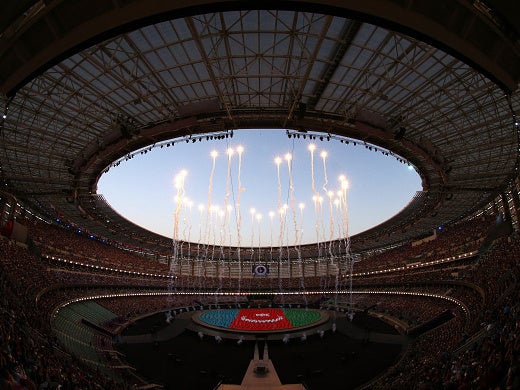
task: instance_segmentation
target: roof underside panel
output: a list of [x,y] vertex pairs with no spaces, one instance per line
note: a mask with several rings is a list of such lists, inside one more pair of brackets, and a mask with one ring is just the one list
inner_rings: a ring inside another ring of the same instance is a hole
[[[278,126],[300,128],[313,125],[341,129],[343,135],[355,137],[406,154],[407,159],[423,170],[427,186],[419,201],[421,208],[404,211],[400,218],[416,218],[409,236],[420,234],[472,212],[502,190],[513,173],[517,161],[518,141],[510,106],[520,113],[519,94],[513,94],[510,103],[498,86],[468,65],[444,52],[414,38],[370,24],[341,17],[308,12],[255,10],[207,13],[160,22],[107,40],[63,60],[25,85],[9,103],[9,118],[4,121],[0,149],[3,174],[17,195],[39,194],[42,205],[46,201],[69,215],[77,224],[87,224],[101,235],[107,228],[101,223],[87,221],[70,198],[71,193],[88,198],[97,178],[112,155],[97,163],[108,147],[119,157],[138,147],[155,142],[154,137],[144,140],[135,135],[141,131],[184,120],[198,124],[184,133],[221,130],[242,123],[260,128]],[[435,213],[417,214],[426,204],[439,206]],[[294,114],[302,103],[308,109],[303,119]],[[172,126],[171,137],[185,130]],[[369,127],[354,127],[356,121]],[[401,128],[400,140],[393,136]],[[447,193],[451,199],[439,203]],[[220,127],[204,127],[216,122]]]

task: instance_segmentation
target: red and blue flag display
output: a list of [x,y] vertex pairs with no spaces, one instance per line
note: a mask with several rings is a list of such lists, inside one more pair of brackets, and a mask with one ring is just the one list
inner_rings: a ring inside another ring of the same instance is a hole
[[314,323],[320,320],[322,316],[320,312],[316,310],[300,309],[262,308],[248,308],[246,309],[231,309],[215,310],[201,313],[198,319],[211,325],[230,329],[248,331],[275,331],[296,328]]
[[288,329],[293,328],[293,326],[286,316],[282,309],[276,308],[264,308],[260,309],[241,309],[229,327],[233,329],[250,330],[269,330]]

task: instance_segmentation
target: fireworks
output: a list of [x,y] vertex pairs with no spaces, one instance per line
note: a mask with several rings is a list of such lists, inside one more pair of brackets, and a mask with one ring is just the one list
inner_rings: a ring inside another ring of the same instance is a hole
[[[304,228],[314,225],[316,231],[315,242],[331,242],[336,239],[345,237],[348,231],[347,198],[349,183],[344,173],[338,177],[338,188],[329,188],[329,183],[327,167],[328,152],[324,150],[318,151],[316,145],[310,143],[307,148],[310,153],[310,170],[306,168],[306,175],[310,180],[295,181],[293,175],[299,164],[305,164],[292,153],[286,152],[275,157],[273,161],[276,167],[275,175],[271,181],[258,183],[262,189],[272,187],[274,195],[269,210],[263,210],[253,207],[248,207],[251,219],[246,228],[250,234],[249,246],[299,246],[302,242]],[[207,203],[198,203],[197,212],[192,213],[192,207],[197,194],[188,194],[190,185],[187,170],[182,170],[174,177],[174,186],[176,190],[174,218],[174,240],[186,240],[190,238],[199,245],[242,247],[242,222],[243,202],[250,202],[249,194],[243,187],[243,179],[251,183],[251,178],[243,178],[242,165],[246,154],[243,146],[229,147],[220,153],[227,157],[224,179],[217,175],[219,151],[213,149],[210,154],[211,164],[207,189]],[[323,166],[322,173],[316,174],[314,157],[315,153],[319,153]],[[225,194],[214,193],[217,183],[221,189],[220,182],[224,182]],[[305,211],[305,203],[313,201],[314,213]],[[198,226],[198,234],[191,234],[192,225]],[[278,242],[273,242],[273,234],[278,230]],[[309,194],[313,195],[307,199],[301,197],[300,193]],[[268,215],[268,219],[261,218],[263,214]],[[320,181],[320,188],[315,184]],[[267,200],[261,196],[263,203]],[[251,195],[259,196],[252,191]],[[185,225],[182,229],[180,223]],[[328,225],[328,231],[324,228]],[[264,237],[265,242],[260,239]]]

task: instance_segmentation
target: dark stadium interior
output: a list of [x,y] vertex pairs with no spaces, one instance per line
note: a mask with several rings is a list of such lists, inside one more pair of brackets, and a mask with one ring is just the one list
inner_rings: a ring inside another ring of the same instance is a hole
[[[5,0],[0,7],[0,329],[0,389],[256,389],[272,363],[280,381],[272,390],[373,389],[520,389],[520,2],[501,0],[266,1],[261,3],[248,1],[74,0]],[[219,262],[206,262],[192,243],[155,234],[127,220],[110,206],[96,186],[104,172],[151,148],[232,136],[235,129],[284,129],[289,137],[310,136],[342,143],[356,142],[416,168],[423,186],[402,210],[388,220],[361,233],[328,242],[329,254],[322,253],[320,243],[297,246],[260,247],[206,245],[207,251],[219,256]],[[201,326],[191,317],[206,310],[249,308],[315,309],[327,314],[326,322],[281,334],[232,331]],[[274,258],[269,275],[251,275],[256,263],[240,258],[245,251],[260,259]],[[268,352],[269,362],[256,358],[256,347]],[[247,70],[242,63],[257,64]]]
[[[268,342],[269,354],[282,383],[297,383],[304,381],[310,388],[321,389],[354,389],[376,376],[389,367],[396,361],[404,345],[354,339],[342,333],[347,331],[339,327],[337,333],[328,332],[322,339],[315,333],[303,342],[298,337],[286,344],[281,339]],[[237,345],[236,340],[224,340],[220,345],[211,337],[200,339],[194,331],[186,331],[169,341],[130,345],[120,344],[118,349],[124,353],[129,363],[149,378],[153,378],[168,388],[183,389],[213,389],[218,382],[240,384],[253,354],[254,340],[245,341],[242,345]],[[359,328],[370,327],[371,331],[395,333],[395,329],[378,320],[367,320],[361,315],[354,321]],[[149,325],[136,323],[143,334],[150,331]],[[164,323],[164,314],[154,315],[156,322]]]

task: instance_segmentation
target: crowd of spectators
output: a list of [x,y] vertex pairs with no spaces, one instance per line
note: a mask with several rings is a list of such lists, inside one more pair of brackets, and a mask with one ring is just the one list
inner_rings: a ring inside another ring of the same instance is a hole
[[426,262],[443,259],[478,250],[484,239],[487,235],[494,225],[495,216],[486,216],[480,217],[478,221],[473,220],[464,222],[435,232],[436,238],[416,245],[410,243],[379,253],[373,253],[362,258],[364,259],[355,265],[356,272],[366,272],[406,266],[411,263]]
[[376,284],[393,284],[416,283],[427,282],[432,280],[453,281],[465,279],[464,275],[468,269],[472,268],[478,259],[478,256],[472,256],[470,257],[427,266],[412,267],[401,270],[376,274],[362,275],[354,274],[354,279],[357,285]]
[[[456,305],[449,301],[437,298],[433,298],[409,295],[395,295],[390,298],[385,294],[354,294],[352,300],[352,309],[357,310],[368,310],[382,314],[388,315],[399,320],[403,321],[410,327],[423,323],[430,320],[446,310],[457,310]],[[340,300],[336,302],[332,300],[327,302],[328,305],[338,306],[350,308],[350,301]]]
[[480,286],[485,292],[485,305],[481,315],[486,315],[495,308],[497,301],[513,286],[519,282],[520,276],[519,272],[520,254],[520,238],[517,236],[510,236],[496,240],[490,249],[480,256],[479,261],[471,271],[466,274],[466,280]]
[[158,261],[142,257],[137,254],[102,242],[84,233],[37,221],[33,221],[28,227],[28,234],[30,238],[38,247],[43,255],[62,257],[96,265],[101,265],[118,269],[124,269],[149,273],[162,273],[167,274],[169,270],[168,265]]
[[[141,257],[137,254],[108,245],[83,233],[37,221],[31,224],[29,230],[30,237],[38,246],[42,254],[84,263],[129,271],[152,274],[156,273],[165,276],[172,273],[167,264]],[[477,250],[486,234],[493,225],[494,218],[488,215],[477,222],[471,221],[439,231],[435,240],[425,242],[419,245],[408,244],[380,253],[375,253],[355,264],[355,273],[407,266],[411,263],[443,259],[449,256]],[[272,289],[278,287],[293,289],[301,287],[327,289],[336,287],[338,281],[332,276],[277,277],[274,267],[273,274],[266,277],[256,277],[252,274],[240,277],[228,277],[225,273],[220,276],[210,275],[183,275],[177,273],[176,286],[184,288],[193,289],[202,288],[232,290],[239,288],[252,289]],[[405,273],[392,274],[393,279],[406,279],[410,273],[408,268]],[[348,278],[344,277],[338,283],[345,284]],[[308,268],[308,264],[302,264],[303,268]]]
[[[417,383],[418,389],[512,389],[519,388],[520,382],[520,343],[518,334],[520,330],[520,289],[518,283],[520,279],[519,259],[520,238],[516,235],[498,240],[480,259],[479,263],[469,278],[481,285],[485,292],[486,302],[481,311],[476,314],[469,335],[459,323],[460,316],[418,338],[410,349],[409,355],[391,370],[390,374],[381,379],[373,388],[392,389],[404,388],[411,383]],[[483,279],[489,279],[488,283],[483,283]]]
[[383,378],[370,387],[376,389],[398,389],[407,388],[411,383],[415,383],[417,389],[433,390],[442,389],[464,390],[468,389],[503,389],[512,390],[520,387],[520,378],[519,372],[520,364],[520,317],[519,292],[518,289],[506,300],[503,305],[497,306],[493,313],[495,317],[482,331],[476,341],[458,351],[454,347],[465,337],[460,332],[457,318],[417,339],[409,349],[408,355]]
[[56,281],[57,282],[66,285],[74,285],[99,286],[103,287],[108,285],[117,286],[152,287],[163,288],[167,288],[170,282],[168,279],[160,278],[156,278],[136,275],[114,274],[107,274],[101,271],[88,270],[88,272],[84,272],[74,271],[62,268],[52,268],[50,272]]
[[[41,332],[34,320],[38,316],[35,312],[34,302],[24,297],[28,286],[22,283],[28,279],[18,279],[19,273],[12,274],[13,268],[5,263],[23,261],[24,256],[14,257],[21,254],[15,247],[11,247],[12,251],[7,250],[8,258],[0,264],[0,295],[1,299],[0,312],[0,389],[63,389],[130,389],[129,385],[115,381],[108,377],[85,366],[78,360],[61,350],[55,338]],[[2,255],[6,255],[6,243],[2,239],[0,247],[2,251]],[[26,269],[27,278],[31,278],[31,269]]]
[[[454,298],[462,302],[469,310],[466,314],[455,304],[440,299],[394,295],[355,294],[353,302],[360,309],[369,307],[405,321],[410,325],[416,325],[431,319],[447,308],[458,314],[453,319],[415,340],[411,351],[381,383],[381,388],[404,387],[420,377],[422,387],[436,389],[475,388],[475,383],[500,384],[511,386],[518,382],[518,314],[520,309],[516,303],[518,296],[520,241],[516,235],[496,240],[488,250],[479,256],[442,265],[356,279],[359,283],[375,289],[383,287],[387,290],[435,293]],[[0,259],[3,325],[1,330],[2,354],[2,374],[8,381],[21,383],[27,381],[27,388],[38,386],[70,386],[81,382],[81,388],[96,388],[96,383],[88,383],[95,375],[61,350],[56,340],[45,336],[49,330],[48,316],[63,302],[91,295],[121,294],[183,288],[196,290],[203,287],[215,291],[243,289],[302,290],[308,288],[333,289],[339,285],[345,287],[347,282],[334,277],[278,278],[274,277],[218,278],[179,276],[173,284],[170,279],[107,270],[42,259],[37,252],[6,239],[0,239]],[[30,237],[43,254],[59,254],[59,258],[78,259],[86,263],[130,271],[168,275],[168,266],[61,228],[43,225],[40,221],[30,228]],[[481,224],[467,223],[438,234],[438,239],[415,246],[405,246],[362,261],[356,265],[383,267],[387,265],[409,264],[411,259],[430,259],[453,254],[479,246],[492,225],[488,217]],[[194,296],[168,298],[164,295],[99,299],[101,304],[119,316],[108,328],[115,329],[124,321],[150,312],[169,310],[173,307],[197,306],[206,298]],[[323,296],[277,296],[273,305],[308,306],[310,298],[318,302]],[[458,354],[453,353],[466,340],[482,333],[486,336]],[[102,388],[110,388],[116,384],[106,377]],[[50,340],[43,344],[39,338]],[[64,370],[60,359],[66,361]]]
[[119,298],[104,298],[96,300],[98,303],[119,316],[120,318],[131,319],[145,314],[181,308],[195,305],[196,296],[175,296],[162,295],[158,296],[123,297]]

